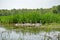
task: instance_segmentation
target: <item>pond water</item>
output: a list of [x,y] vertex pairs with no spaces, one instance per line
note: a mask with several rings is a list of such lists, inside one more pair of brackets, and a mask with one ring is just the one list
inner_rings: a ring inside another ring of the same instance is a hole
[[0,26],[0,40],[60,40],[60,32],[58,31],[52,31],[48,32],[40,31],[41,32],[34,34],[36,33],[32,33],[26,32],[24,33],[20,31],[21,32],[12,31],[14,30],[11,31],[4,28],[1,28]]

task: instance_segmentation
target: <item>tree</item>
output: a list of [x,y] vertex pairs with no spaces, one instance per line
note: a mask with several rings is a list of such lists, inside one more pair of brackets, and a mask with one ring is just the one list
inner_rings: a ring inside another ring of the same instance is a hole
[[60,5],[58,5],[57,8],[58,13],[60,13]]

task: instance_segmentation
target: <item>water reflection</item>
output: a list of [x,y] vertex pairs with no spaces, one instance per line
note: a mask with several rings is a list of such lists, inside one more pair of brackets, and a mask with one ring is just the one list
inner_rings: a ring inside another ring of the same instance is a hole
[[21,32],[10,31],[6,31],[4,28],[5,31],[0,32],[0,40],[60,40],[60,32],[58,31],[45,32],[44,31],[34,34],[35,33],[30,33],[28,32],[24,33],[20,31]]

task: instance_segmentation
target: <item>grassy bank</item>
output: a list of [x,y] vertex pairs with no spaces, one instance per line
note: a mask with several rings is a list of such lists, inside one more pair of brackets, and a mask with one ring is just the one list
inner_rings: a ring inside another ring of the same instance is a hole
[[19,26],[14,26],[14,24],[4,24],[4,27],[8,30],[14,30],[18,32],[20,31],[23,32],[28,32],[33,33],[37,33],[41,31],[47,31],[45,32],[54,31],[60,31],[60,24],[56,23],[52,23],[50,24],[45,24],[41,26],[37,27],[25,27],[27,26],[23,27]]

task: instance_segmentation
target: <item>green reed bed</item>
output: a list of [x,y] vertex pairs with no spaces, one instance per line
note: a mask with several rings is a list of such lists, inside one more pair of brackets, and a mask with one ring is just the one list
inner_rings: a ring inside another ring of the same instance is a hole
[[60,14],[47,13],[43,14],[37,13],[28,13],[30,14],[27,13],[25,14],[18,14],[7,16],[0,16],[0,22],[3,23],[43,23],[41,24],[50,23],[60,23]]

